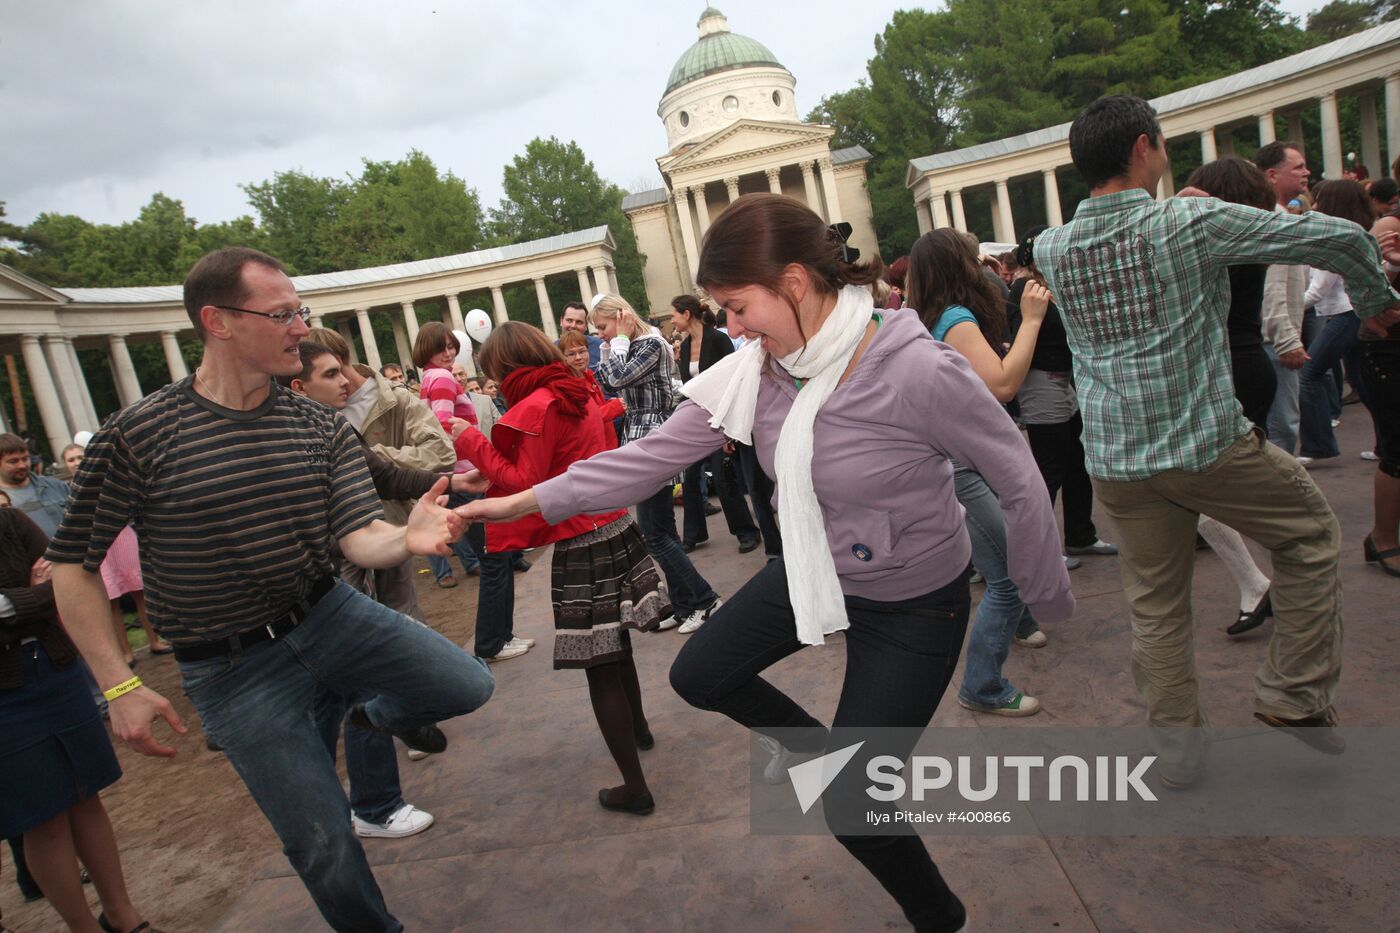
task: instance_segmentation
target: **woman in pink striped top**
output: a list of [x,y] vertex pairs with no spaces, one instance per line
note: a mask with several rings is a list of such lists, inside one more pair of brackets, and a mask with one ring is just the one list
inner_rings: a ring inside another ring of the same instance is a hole
[[[439,322],[429,322],[422,325],[414,342],[412,354],[413,363],[421,372],[420,396],[429,406],[450,438],[464,427],[479,429],[475,408],[470,398],[452,374],[451,369],[461,349],[458,339],[447,326]],[[454,471],[463,472],[472,467],[467,460],[459,460]]]

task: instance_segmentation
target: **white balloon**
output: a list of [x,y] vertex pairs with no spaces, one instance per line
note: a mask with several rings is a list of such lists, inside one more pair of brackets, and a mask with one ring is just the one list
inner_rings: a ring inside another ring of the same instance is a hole
[[74,436],[73,443],[83,447],[86,447],[91,440],[93,436],[92,432],[86,431],[79,431]]
[[491,332],[492,328],[492,322],[490,316],[482,309],[472,309],[465,314],[465,325],[466,333],[474,340],[479,343],[484,342]]
[[470,352],[472,344],[466,332],[461,330],[453,330],[452,333],[459,345],[460,352]]

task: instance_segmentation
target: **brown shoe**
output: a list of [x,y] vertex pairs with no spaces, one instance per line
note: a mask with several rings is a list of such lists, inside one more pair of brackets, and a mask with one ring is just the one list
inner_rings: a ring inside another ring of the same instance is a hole
[[1288,730],[1289,734],[1315,749],[1326,754],[1342,754],[1346,748],[1345,740],[1338,731],[1338,721],[1334,708],[1329,707],[1311,716],[1295,719],[1288,719],[1270,714],[1255,712],[1254,717],[1261,722],[1272,727]]
[[436,584],[441,588],[447,589],[450,588],[455,588],[458,584],[454,576],[448,575],[448,576],[438,579]]

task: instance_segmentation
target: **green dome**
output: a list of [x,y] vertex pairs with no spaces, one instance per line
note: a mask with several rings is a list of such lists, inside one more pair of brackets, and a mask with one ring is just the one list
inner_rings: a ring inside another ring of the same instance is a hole
[[783,67],[770,50],[758,41],[729,31],[721,13],[712,6],[703,12],[700,23],[704,34],[707,20],[714,19],[717,23],[679,58],[672,70],[664,93],[669,93],[676,88],[699,78],[723,71],[752,66],[768,66]]

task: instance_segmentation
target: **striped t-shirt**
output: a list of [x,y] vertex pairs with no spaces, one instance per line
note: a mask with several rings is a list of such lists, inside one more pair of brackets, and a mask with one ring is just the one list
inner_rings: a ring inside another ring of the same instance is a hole
[[113,415],[91,441],[73,483],[68,510],[47,554],[52,562],[79,563],[94,574],[121,528],[130,522],[137,531],[148,612],[155,629],[174,643],[188,645],[221,638],[282,619],[316,579],[333,572],[331,542],[383,516],[354,429],[331,409],[273,383],[267,400],[254,411],[230,411],[194,393],[188,377]]

